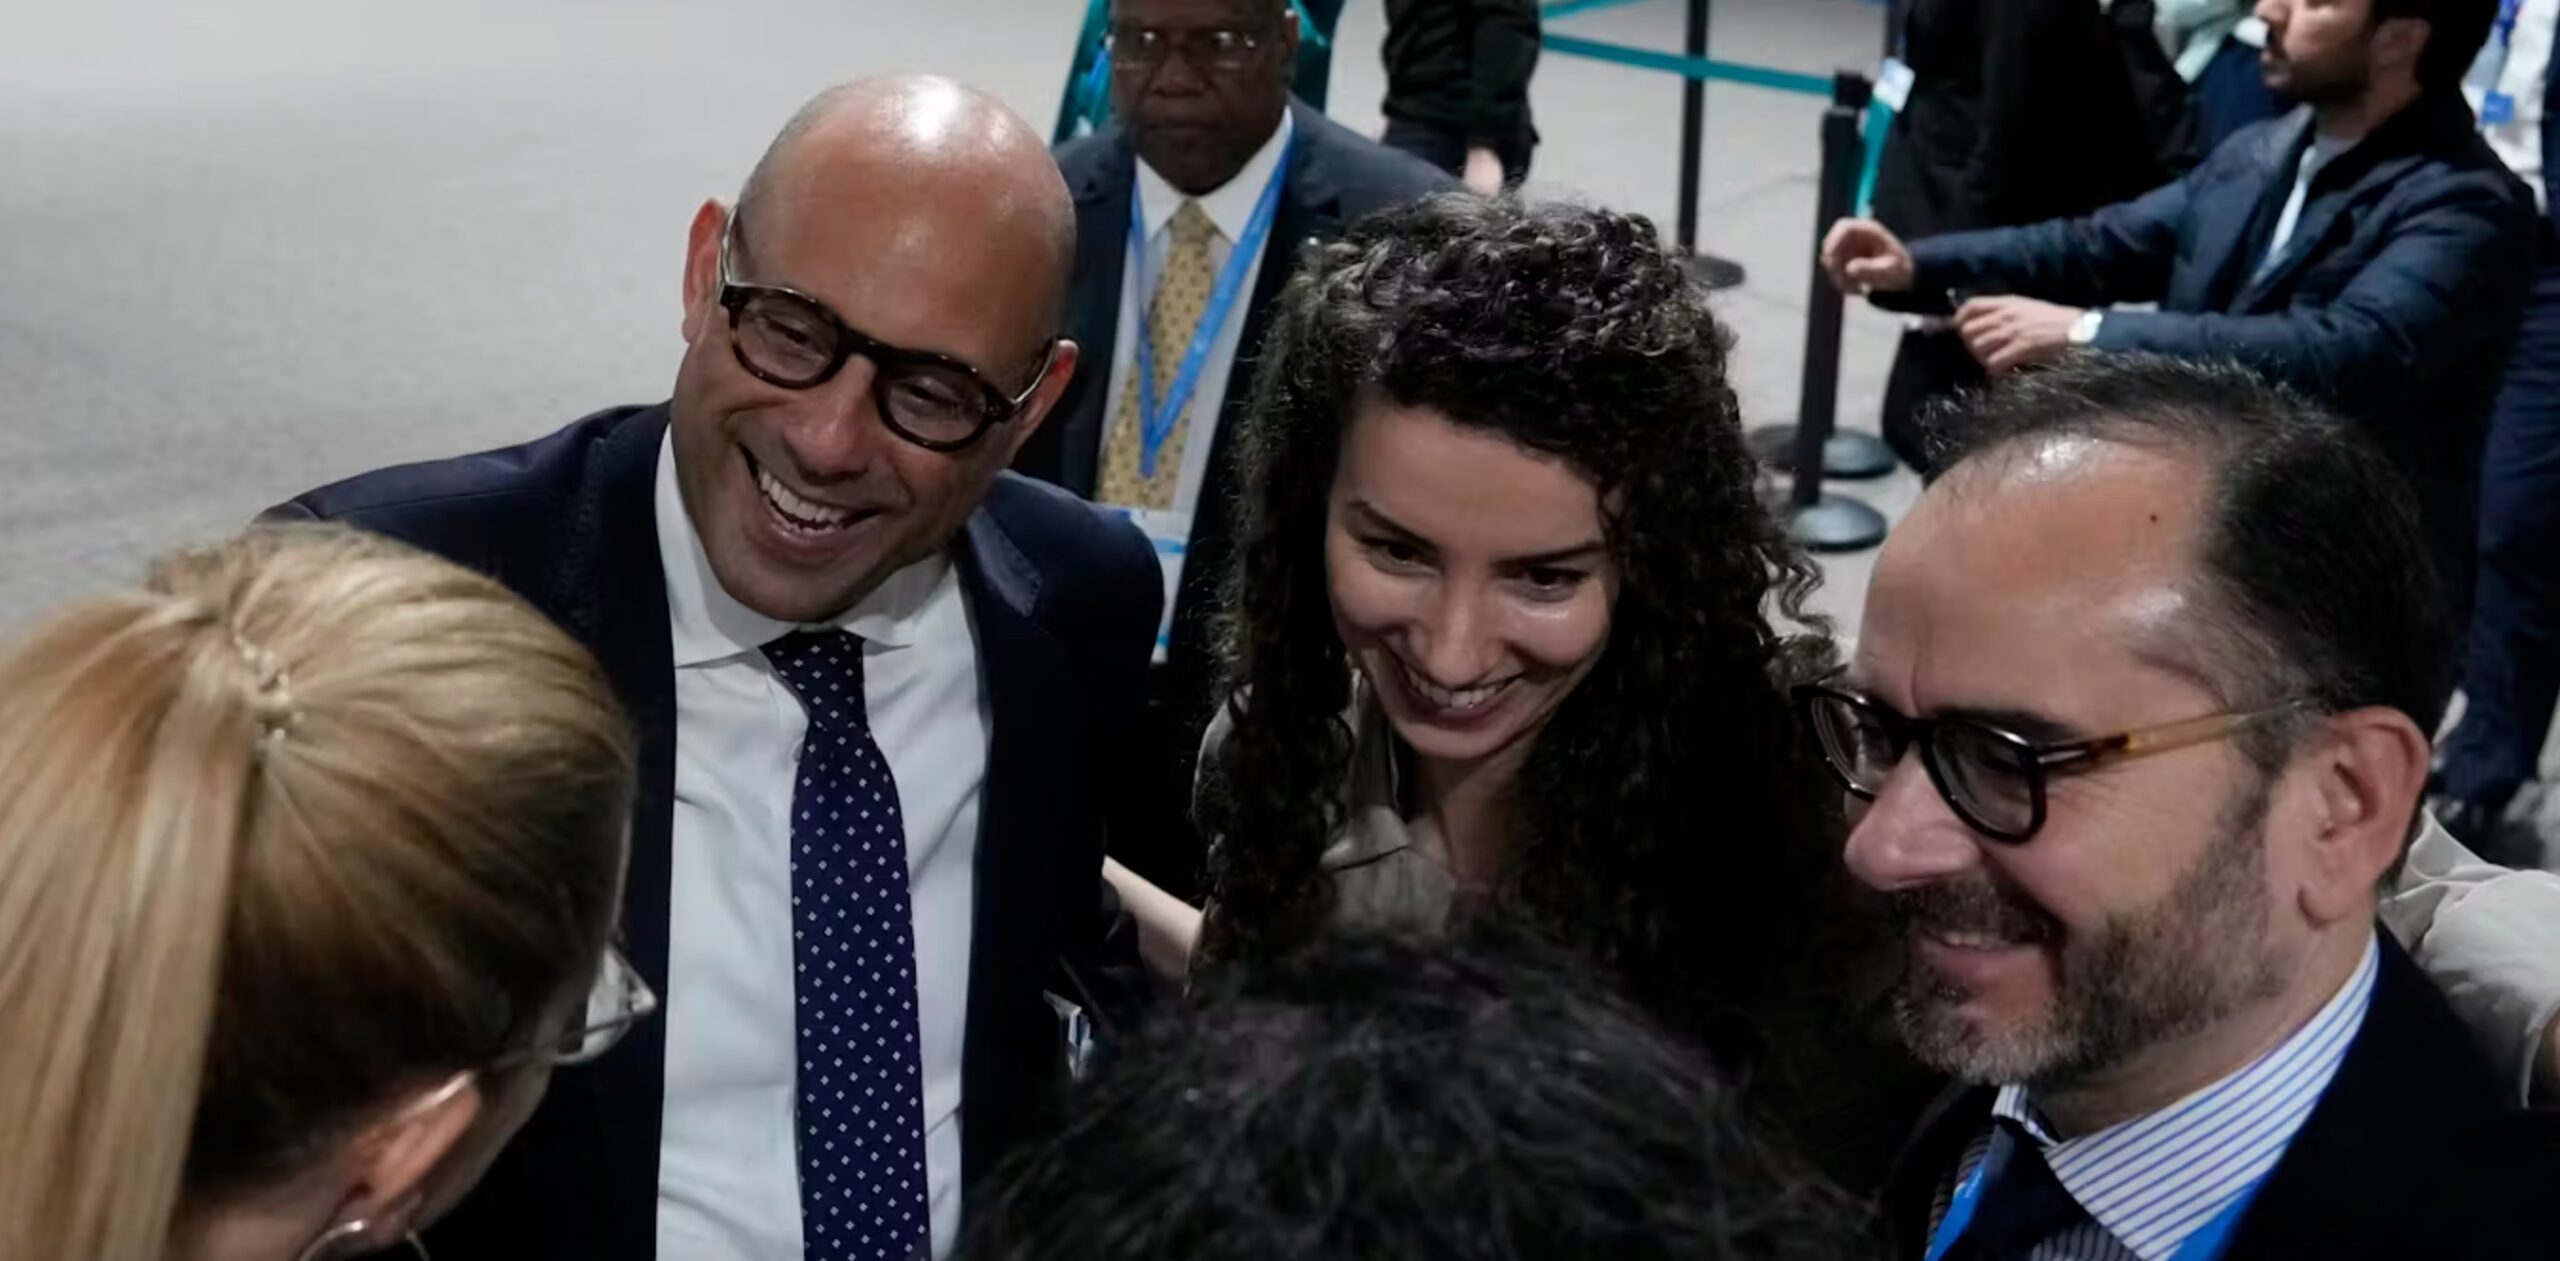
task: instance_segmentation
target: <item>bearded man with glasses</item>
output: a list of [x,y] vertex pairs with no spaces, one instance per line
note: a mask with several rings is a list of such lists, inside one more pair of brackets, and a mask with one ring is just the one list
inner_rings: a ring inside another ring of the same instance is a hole
[[[2331,418],[2240,370],[2129,356],[2082,359],[2006,381],[1968,406],[1969,446],[1932,485],[1879,557],[1851,667],[1836,684],[1798,690],[1802,713],[1856,807],[1846,861],[1904,927],[1894,1020],[1912,1053],[1962,1082],[1929,1113],[1888,1190],[1889,1216],[1911,1258],[2548,1257],[2560,1237],[2560,1131],[2519,1111],[2519,1084],[2560,1003],[2560,884],[2481,868],[2418,809],[2432,731],[2450,692],[2454,644],[2408,491],[2384,460]],[[2462,1015],[2410,957],[2413,948],[2461,1002]]]
[[669,403],[612,409],[513,449],[373,473],[298,497],[274,515],[338,520],[402,538],[485,570],[524,594],[594,650],[639,726],[641,780],[622,923],[634,994],[664,995],[664,1015],[558,1086],[476,1197],[429,1238],[443,1256],[603,1261],[903,1261],[949,1251],[962,1221],[962,1186],[1039,1128],[1055,1087],[1083,1059],[1104,964],[1137,965],[1102,951],[1108,897],[1097,874],[1127,763],[1162,597],[1156,561],[1135,527],[1005,468],[1058,401],[1080,357],[1056,332],[1074,250],[1074,209],[1038,135],[989,97],[945,80],[893,77],[823,93],[781,131],[732,206],[709,200],[693,216],[682,267],[684,352]]

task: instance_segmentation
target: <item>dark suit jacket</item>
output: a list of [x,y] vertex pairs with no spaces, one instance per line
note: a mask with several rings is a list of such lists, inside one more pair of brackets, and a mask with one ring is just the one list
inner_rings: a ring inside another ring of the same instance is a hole
[[2406,474],[2417,492],[2438,565],[2459,603],[2471,570],[2479,465],[2488,413],[2536,261],[2539,220],[2531,195],[2476,134],[2474,119],[2457,94],[2438,93],[2413,104],[2320,172],[2281,260],[2262,279],[2255,276],[2313,133],[2309,108],[2239,132],[2189,175],[2138,198],[2078,218],[1915,241],[1912,307],[1944,309],[1946,293],[2014,293],[2080,307],[2157,302],[2157,311],[2109,311],[2096,344],[2101,350],[2157,352],[2187,358],[2232,358],[2332,405],[2360,424]]
[[[2245,1213],[2222,1261],[2453,1258],[2476,1261],[2560,1257],[2560,1114],[2522,1114],[2442,995],[2386,932],[2372,1004],[2335,1077]],[[1964,1086],[1947,1092],[1925,1117],[1887,1187],[1885,1209],[1901,1255],[1919,1259],[1926,1250],[1936,1196],[1989,1116],[1994,1089]]]
[[[1043,988],[1074,996],[1052,969],[1094,961],[1109,752],[1132,723],[1162,599],[1155,559],[1139,533],[1052,489],[1005,474],[953,546],[977,634],[993,727],[981,805],[963,1069],[962,1155],[969,1182],[1043,1121],[1061,1075],[1061,1036]],[[372,473],[304,494],[268,515],[333,520],[394,537],[494,576],[560,623],[597,655],[638,729],[640,779],[622,924],[628,957],[659,993],[667,993],[670,839],[676,728],[671,636],[654,512],[655,468],[670,415],[665,404],[603,411],[526,446]],[[438,1255],[493,1261],[644,1261],[654,1255],[664,1051],[664,1022],[648,1022],[594,1066],[558,1072],[543,1106],[472,1198],[429,1237]]]
[[1902,27],[1899,52],[1917,75],[1909,101],[1896,117],[1878,167],[1873,214],[1906,239],[2077,215],[2140,193],[2170,174],[2156,162],[2117,37],[2097,5],[2043,0],[1912,0]]
[[[1216,672],[1209,632],[1217,591],[1233,552],[1236,496],[1233,437],[1249,397],[1253,371],[1277,301],[1300,249],[1337,237],[1349,222],[1378,209],[1456,186],[1446,174],[1411,156],[1362,137],[1294,102],[1295,146],[1262,268],[1242,315],[1238,357],[1218,413],[1204,488],[1179,592],[1167,665],[1153,690],[1160,783],[1151,796],[1160,807],[1156,837],[1115,851],[1126,863],[1178,892],[1189,892],[1200,854],[1187,822],[1191,770],[1211,707]],[[1017,456],[1016,470],[1088,497],[1095,489],[1120,312],[1136,154],[1117,125],[1063,145],[1055,155],[1076,204],[1078,239],[1067,334],[1081,347],[1081,368],[1046,423]]]
[[1535,0],[1386,0],[1386,33],[1383,50],[1389,88],[1380,108],[1389,120],[1419,124],[1445,132],[1464,144],[1481,144],[1507,155],[1527,155],[1538,142],[1528,92],[1541,47],[1540,7]]

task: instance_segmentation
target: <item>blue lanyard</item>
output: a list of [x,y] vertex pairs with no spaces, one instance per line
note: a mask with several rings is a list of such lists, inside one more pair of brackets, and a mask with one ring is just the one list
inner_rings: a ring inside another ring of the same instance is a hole
[[[1246,227],[1217,278],[1200,321],[1166,396],[1159,403],[1155,389],[1155,348],[1152,341],[1152,296],[1137,322],[1136,345],[1141,431],[1141,476],[1155,478],[1159,454],[1190,401],[1212,349],[1238,297],[1245,275],[1252,269],[1274,225],[1294,146],[1294,135],[1284,144],[1274,169]],[[1129,234],[1130,246],[1142,292],[1149,292],[1146,274],[1147,237],[1140,200],[1133,190]]]
[[1978,1207],[1989,1167],[1992,1163],[1992,1151],[1987,1148],[1984,1155],[1951,1199],[1932,1236],[1924,1261],[1941,1261],[1969,1227]]
[[[1994,1163],[1995,1149],[1986,1149],[1985,1155],[1955,1194],[1931,1238],[1925,1261],[1941,1261],[1969,1226],[1977,1210],[1989,1169]],[[2215,1217],[2187,1237],[2171,1261],[2215,1261],[2227,1249],[2232,1233],[2266,1180],[2264,1175],[2247,1187]],[[2011,1142],[2004,1132],[1996,1136],[1996,1142]]]
[[2499,45],[2503,48],[2511,45],[2513,32],[2519,21],[2522,0],[2502,0],[2500,11],[2496,23],[2495,35]]

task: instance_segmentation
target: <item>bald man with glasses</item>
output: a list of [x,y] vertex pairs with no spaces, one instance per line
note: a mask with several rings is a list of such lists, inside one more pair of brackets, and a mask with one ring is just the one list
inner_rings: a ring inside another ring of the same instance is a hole
[[816,98],[774,140],[734,205],[708,200],[693,214],[682,257],[684,351],[669,402],[603,411],[523,447],[367,474],[296,498],[273,515],[338,520],[405,539],[488,571],[528,597],[593,648],[639,726],[641,758],[623,926],[631,963],[665,1002],[663,1016],[591,1066],[569,1071],[477,1196],[429,1238],[438,1254],[506,1261],[901,1261],[948,1252],[963,1220],[962,1185],[1041,1127],[1056,1090],[1088,1050],[1108,912],[1100,870],[1159,617],[1160,577],[1144,536],[1124,521],[1005,469],[1056,406],[1081,356],[1056,330],[1075,250],[1074,209],[1039,136],[988,96],[937,78],[852,83]]

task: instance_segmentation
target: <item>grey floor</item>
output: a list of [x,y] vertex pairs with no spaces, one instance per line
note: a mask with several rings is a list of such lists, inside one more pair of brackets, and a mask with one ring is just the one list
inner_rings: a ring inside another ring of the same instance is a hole
[[[524,441],[598,406],[664,396],[677,355],[678,267],[686,222],[701,198],[729,195],[775,126],[820,87],[891,69],[944,71],[991,88],[1044,128],[1051,119],[1084,0],[735,0],[719,5],[658,0],[88,0],[0,0],[0,631],[71,595],[132,580],[155,550],[223,534],[264,506],[320,482],[378,465]],[[1718,299],[1739,338],[1736,375],[1748,420],[1787,421],[1798,410],[1822,100],[1721,83],[1708,87],[1701,244],[1748,266],[1750,282]],[[1550,55],[1533,90],[1545,142],[1532,189],[1675,219],[1679,81],[1660,73]],[[1716,5],[1715,56],[1811,74],[1873,65],[1883,11],[1868,0],[1724,0]],[[1351,0],[1339,31],[1333,112],[1355,129],[1378,128],[1380,5]],[[1843,425],[1871,428],[1897,329],[1889,318],[1853,307],[1839,376]],[[1560,19],[1554,30],[1650,49],[1678,48],[1683,5],[1639,0]],[[1830,558],[1820,607],[1853,629],[1871,555]],[[1900,475],[1853,491],[1898,516],[1918,488]]]

